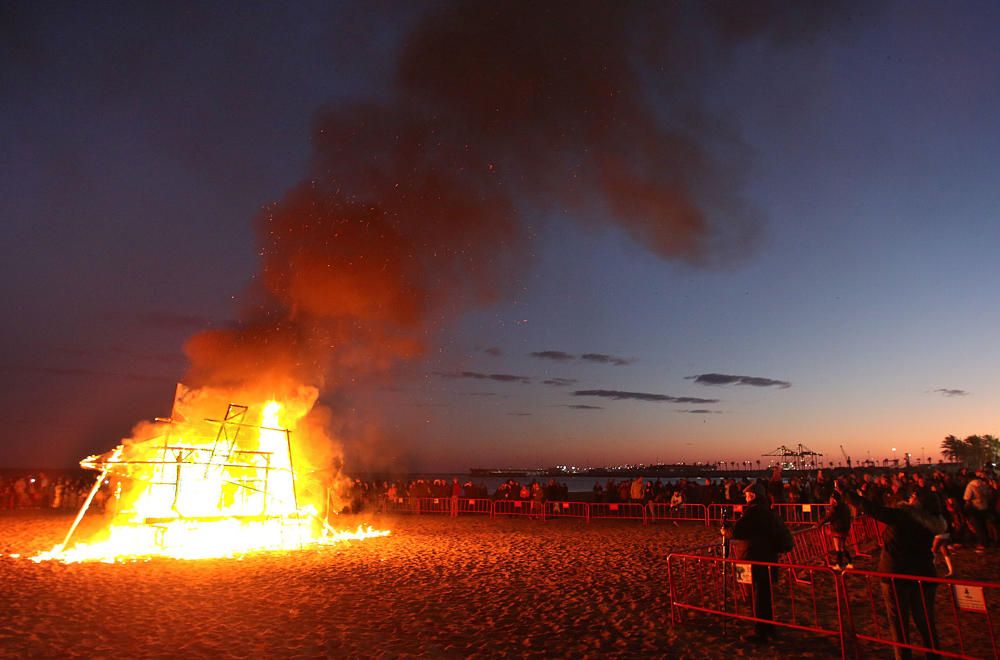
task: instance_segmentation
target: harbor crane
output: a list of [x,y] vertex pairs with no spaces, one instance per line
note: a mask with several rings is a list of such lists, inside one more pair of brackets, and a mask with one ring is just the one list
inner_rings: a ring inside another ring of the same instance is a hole
[[795,450],[782,445],[777,448],[770,453],[762,454],[764,456],[780,457],[782,467],[799,470],[806,469],[812,469],[816,467],[816,458],[824,454],[812,450],[800,443]]

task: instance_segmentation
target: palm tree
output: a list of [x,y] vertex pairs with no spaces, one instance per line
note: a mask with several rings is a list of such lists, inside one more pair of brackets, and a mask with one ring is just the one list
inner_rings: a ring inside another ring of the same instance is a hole
[[961,463],[971,467],[980,467],[988,463],[995,462],[1000,454],[1000,439],[989,434],[984,435],[971,435],[963,439],[959,439],[953,435],[946,436],[941,445],[943,455],[952,461]]
[[982,436],[984,448],[984,463],[995,463],[1000,457],[1000,439],[997,438],[989,434]]
[[982,436],[976,435],[971,435],[965,438],[964,442],[966,446],[966,450],[965,463],[969,464],[973,467],[980,467],[985,462],[985,458],[987,451],[986,445]]
[[942,453],[944,457],[949,459],[953,462],[964,462],[967,453],[967,449],[965,443],[954,435],[948,435],[943,440],[941,446]]

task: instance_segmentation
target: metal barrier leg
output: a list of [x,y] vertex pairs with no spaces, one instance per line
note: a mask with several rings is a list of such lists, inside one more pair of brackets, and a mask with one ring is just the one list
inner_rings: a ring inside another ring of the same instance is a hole
[[841,655],[843,660],[850,658],[857,659],[861,657],[852,615],[848,600],[848,596],[842,573],[834,576],[838,603],[838,615],[841,621],[840,630]]

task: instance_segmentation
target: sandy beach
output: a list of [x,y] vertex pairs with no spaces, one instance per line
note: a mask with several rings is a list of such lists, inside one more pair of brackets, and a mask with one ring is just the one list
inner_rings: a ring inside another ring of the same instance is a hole
[[[5,614],[0,625],[0,655],[7,657],[388,657],[605,656],[728,657],[840,657],[834,641],[788,630],[771,648],[748,647],[740,638],[750,625],[709,619],[672,629],[668,610],[667,555],[674,550],[718,540],[718,530],[695,524],[643,526],[639,523],[517,520],[423,516],[368,516],[344,520],[343,528],[364,521],[393,532],[388,537],[292,552],[254,555],[240,559],[184,561],[159,559],[125,564],[36,564],[26,558],[60,541],[72,518],[35,510],[0,515],[0,586]],[[968,577],[984,579],[997,572],[995,557],[969,554],[958,557]]]

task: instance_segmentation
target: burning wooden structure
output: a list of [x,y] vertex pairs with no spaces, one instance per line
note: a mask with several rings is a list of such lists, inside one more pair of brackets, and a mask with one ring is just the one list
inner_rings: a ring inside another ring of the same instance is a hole
[[[100,473],[62,544],[37,558],[68,561],[105,560],[150,556],[197,558],[238,555],[261,550],[297,549],[313,543],[384,535],[389,533],[360,527],[356,532],[337,532],[309,505],[301,505],[297,496],[291,430],[280,422],[281,405],[272,401],[264,405],[258,422],[250,417],[250,407],[230,403],[222,419],[204,419],[193,423],[184,419],[157,418],[142,440],[127,440],[110,452],[84,459],[80,465]],[[69,544],[100,488],[109,486],[112,494],[107,505],[111,523],[97,542]]]

